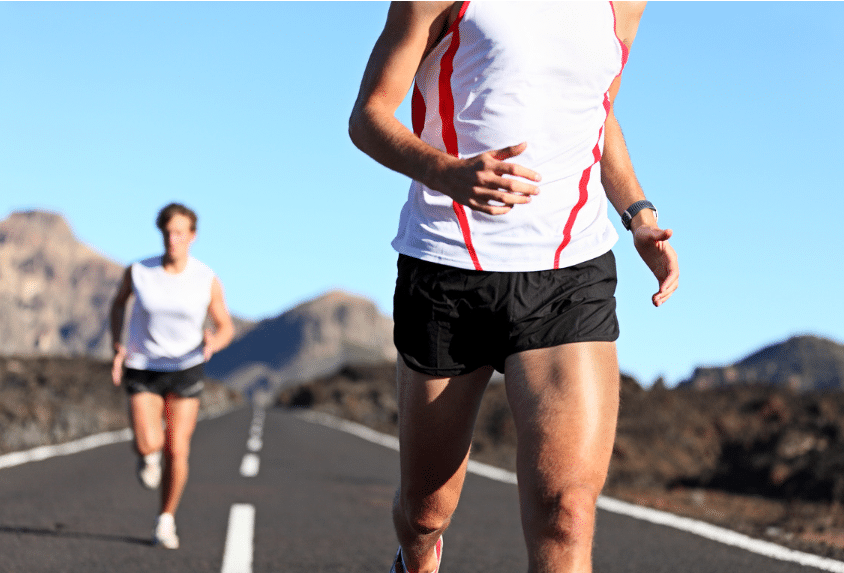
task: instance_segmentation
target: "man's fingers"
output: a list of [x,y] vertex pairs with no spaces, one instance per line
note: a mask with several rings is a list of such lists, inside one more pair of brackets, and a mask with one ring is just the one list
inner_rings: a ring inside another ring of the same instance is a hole
[[504,160],[517,156],[522,153],[527,146],[524,142],[518,145],[505,148],[490,152],[489,155],[500,163],[494,166],[494,171],[500,175],[510,175],[516,177],[520,177],[537,182],[541,180],[541,176],[536,172],[516,163],[505,162]]
[[537,195],[539,191],[538,187],[522,180],[505,177],[495,176],[482,176],[477,184],[481,189],[476,188],[476,192],[482,192],[486,190],[498,192],[498,191],[508,193],[523,195]]
[[502,215],[512,211],[512,205],[506,204],[495,204],[475,199],[471,199],[468,204],[470,208],[476,211],[491,215]]
[[530,194],[505,191],[505,190],[478,189],[473,199],[480,205],[494,203],[499,203],[508,206],[529,203],[532,199]]
[[673,231],[670,229],[661,229],[656,227],[644,226],[638,229],[637,233],[642,235],[643,238],[655,242],[666,241],[673,236]]
[[490,152],[490,155],[494,158],[500,161],[517,156],[525,150],[527,146],[527,142],[523,142],[517,145],[510,146]]
[[503,177],[496,180],[498,181],[489,187],[512,193],[524,195],[537,195],[539,191],[538,187],[520,180]]
[[666,278],[660,281],[660,288],[658,292],[653,295],[652,300],[653,304],[657,307],[666,302],[677,289],[679,285],[679,269],[675,267],[676,268],[672,268]]
[[514,177],[518,177],[536,182],[542,181],[540,174],[519,164],[514,163],[500,162],[494,167],[494,171],[499,175],[508,175]]

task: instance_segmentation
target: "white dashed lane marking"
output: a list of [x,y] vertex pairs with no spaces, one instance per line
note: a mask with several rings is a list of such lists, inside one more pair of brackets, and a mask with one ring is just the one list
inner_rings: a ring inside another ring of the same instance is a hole
[[[255,506],[248,504],[234,504],[231,508],[229,517],[228,528],[223,557],[222,573],[251,573],[254,551],[254,534]],[[256,477],[260,468],[260,457],[258,453],[262,449],[265,412],[262,408],[254,408],[247,443],[248,452],[243,456],[240,468],[240,474],[244,477]]]
[[243,477],[255,477],[258,473],[260,465],[260,459],[258,455],[253,453],[247,453],[242,460],[240,468],[240,472]]
[[234,504],[231,508],[230,512],[221,573],[252,573],[253,558],[255,510],[254,506],[249,504]]
[[250,451],[244,455],[240,467],[240,472],[243,477],[255,477],[258,473],[260,466],[260,459],[258,453],[262,449],[263,441],[262,442],[265,416],[265,411],[257,407],[253,413],[253,418],[250,427],[249,437],[247,441],[247,449]]

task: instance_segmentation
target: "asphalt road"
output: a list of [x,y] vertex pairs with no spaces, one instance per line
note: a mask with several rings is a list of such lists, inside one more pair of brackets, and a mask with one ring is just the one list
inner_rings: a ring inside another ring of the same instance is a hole
[[[76,454],[0,469],[0,572],[222,572],[231,507],[246,504],[254,509],[254,549],[239,549],[251,556],[253,572],[304,572],[387,573],[396,547],[389,514],[397,479],[397,452],[342,432],[305,421],[284,411],[270,410],[255,419],[251,410],[245,409],[199,423],[193,444],[190,480],[176,519],[182,547],[174,551],[151,547],[149,541],[157,506],[156,493],[141,489],[134,475],[135,458],[128,443],[108,445]],[[719,573],[723,572],[810,573],[820,569],[775,560],[670,528],[602,511],[599,516],[594,565],[597,573]],[[488,573],[492,571],[524,571],[526,567],[515,486],[470,474],[454,522],[445,539],[443,573]],[[252,448],[257,466],[242,463]],[[247,572],[248,563],[230,570]]]

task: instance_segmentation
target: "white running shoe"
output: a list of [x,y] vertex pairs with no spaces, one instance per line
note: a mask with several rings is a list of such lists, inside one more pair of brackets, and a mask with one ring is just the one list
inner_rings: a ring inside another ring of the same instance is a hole
[[179,539],[176,533],[176,528],[173,515],[168,513],[163,513],[157,519],[152,542],[156,546],[161,546],[168,549],[179,549]]
[[140,482],[145,488],[153,490],[158,488],[160,484],[162,472],[161,461],[162,453],[159,451],[144,456],[140,456],[138,460],[137,471],[137,475]]

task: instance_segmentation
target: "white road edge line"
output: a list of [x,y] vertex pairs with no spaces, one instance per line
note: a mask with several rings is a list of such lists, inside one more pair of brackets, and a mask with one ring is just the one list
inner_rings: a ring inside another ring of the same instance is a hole
[[132,440],[132,432],[129,428],[97,434],[62,444],[37,447],[26,451],[14,452],[0,456],[0,469],[15,466],[34,461],[38,461],[53,457],[72,454],[110,444]]
[[[791,562],[835,573],[844,573],[844,562],[785,548],[774,543],[757,539],[717,526],[665,512],[632,504],[604,496],[600,496],[597,505],[603,510],[670,527],[771,558],[783,561]],[[380,433],[360,424],[337,418],[327,414],[308,410],[296,412],[297,416],[307,421],[342,431],[394,450],[398,451],[399,447],[398,439],[392,436]],[[497,481],[512,484],[517,484],[517,474],[472,460],[469,462],[468,471]]]
[[[0,456],[0,469],[11,467],[35,461],[39,461],[54,457],[73,454],[111,444],[133,440],[131,428],[125,428],[121,430],[99,433],[65,443],[54,445],[41,446],[28,450],[8,453]],[[229,410],[201,416],[200,421],[212,419],[229,413],[234,410]]]
[[221,573],[252,573],[254,537],[255,506],[248,504],[233,504],[230,511],[222,565]]

